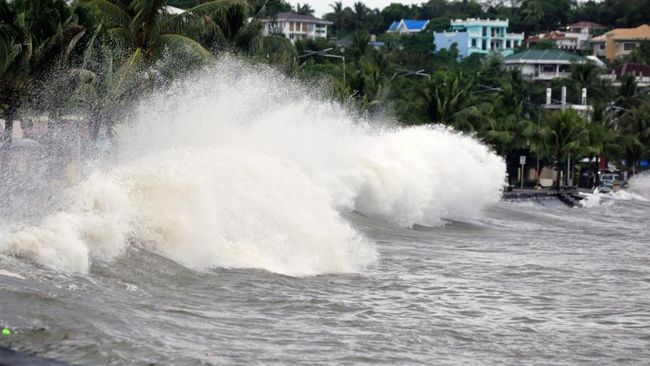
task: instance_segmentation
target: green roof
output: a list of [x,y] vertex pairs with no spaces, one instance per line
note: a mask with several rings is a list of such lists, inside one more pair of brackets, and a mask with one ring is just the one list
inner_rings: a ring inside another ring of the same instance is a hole
[[510,55],[504,58],[504,61],[529,60],[558,61],[579,62],[584,62],[588,60],[585,57],[572,53],[564,51],[550,49],[552,50],[529,50],[522,52]]

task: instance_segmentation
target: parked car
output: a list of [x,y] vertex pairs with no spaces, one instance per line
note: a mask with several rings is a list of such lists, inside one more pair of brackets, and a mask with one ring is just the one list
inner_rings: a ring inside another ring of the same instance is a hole
[[621,188],[623,181],[621,175],[617,173],[603,173],[600,178],[600,191],[603,192],[615,191]]

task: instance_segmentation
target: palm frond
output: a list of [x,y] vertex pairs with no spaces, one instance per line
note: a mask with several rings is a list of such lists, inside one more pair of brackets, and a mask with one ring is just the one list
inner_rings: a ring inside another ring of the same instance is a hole
[[116,90],[120,90],[127,78],[133,75],[138,65],[143,59],[143,53],[141,48],[137,48],[133,53],[129,59],[125,64],[121,66],[117,73],[118,73],[117,81],[116,86]]
[[196,41],[188,37],[182,35],[176,34],[164,34],[160,36],[160,44],[171,49],[181,49],[184,51],[194,55],[198,58],[205,60],[208,60],[211,56],[209,52],[202,46]]
[[112,25],[121,27],[128,26],[131,22],[131,18],[128,13],[121,8],[117,5],[109,1],[105,0],[91,0],[87,2],[87,4],[96,7],[100,12],[102,16],[108,23]]
[[134,45],[136,44],[136,40],[134,35],[128,28],[124,27],[115,27],[117,28],[112,28],[107,31],[112,35],[116,36],[118,38],[122,41],[129,45]]
[[68,63],[70,55],[76,46],[80,39],[84,36],[86,32],[85,30],[82,30],[74,36],[69,42],[64,53],[62,60],[62,65],[66,65]]

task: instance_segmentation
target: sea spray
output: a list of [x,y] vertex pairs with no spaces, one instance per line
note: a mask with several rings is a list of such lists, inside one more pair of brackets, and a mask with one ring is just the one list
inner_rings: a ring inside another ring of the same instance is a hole
[[629,184],[630,188],[629,189],[630,191],[639,195],[646,199],[650,199],[650,173],[645,173],[637,174],[630,179]]
[[313,92],[313,88],[237,61],[225,60],[143,101],[130,120],[116,129],[117,149],[110,159],[70,192],[61,210],[45,218],[39,226],[15,227],[0,234],[0,252],[16,254],[60,270],[86,272],[94,260],[110,260],[120,255],[130,242],[145,246],[189,268],[206,269],[214,267],[258,268],[289,275],[359,272],[377,262],[378,254],[373,244],[340,215],[353,210],[406,227],[416,224],[437,225],[444,218],[461,219],[478,215],[484,206],[499,199],[505,168],[503,160],[472,138],[437,125],[408,128],[388,127],[386,122],[359,119]]

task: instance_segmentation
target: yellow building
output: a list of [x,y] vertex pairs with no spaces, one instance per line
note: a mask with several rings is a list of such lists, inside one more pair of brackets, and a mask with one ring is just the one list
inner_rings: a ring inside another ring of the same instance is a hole
[[594,55],[601,56],[605,56],[608,60],[612,61],[630,54],[633,50],[639,46],[640,42],[646,40],[650,41],[650,25],[645,24],[635,28],[620,28],[614,29],[606,33],[602,36],[593,38],[591,41]]

